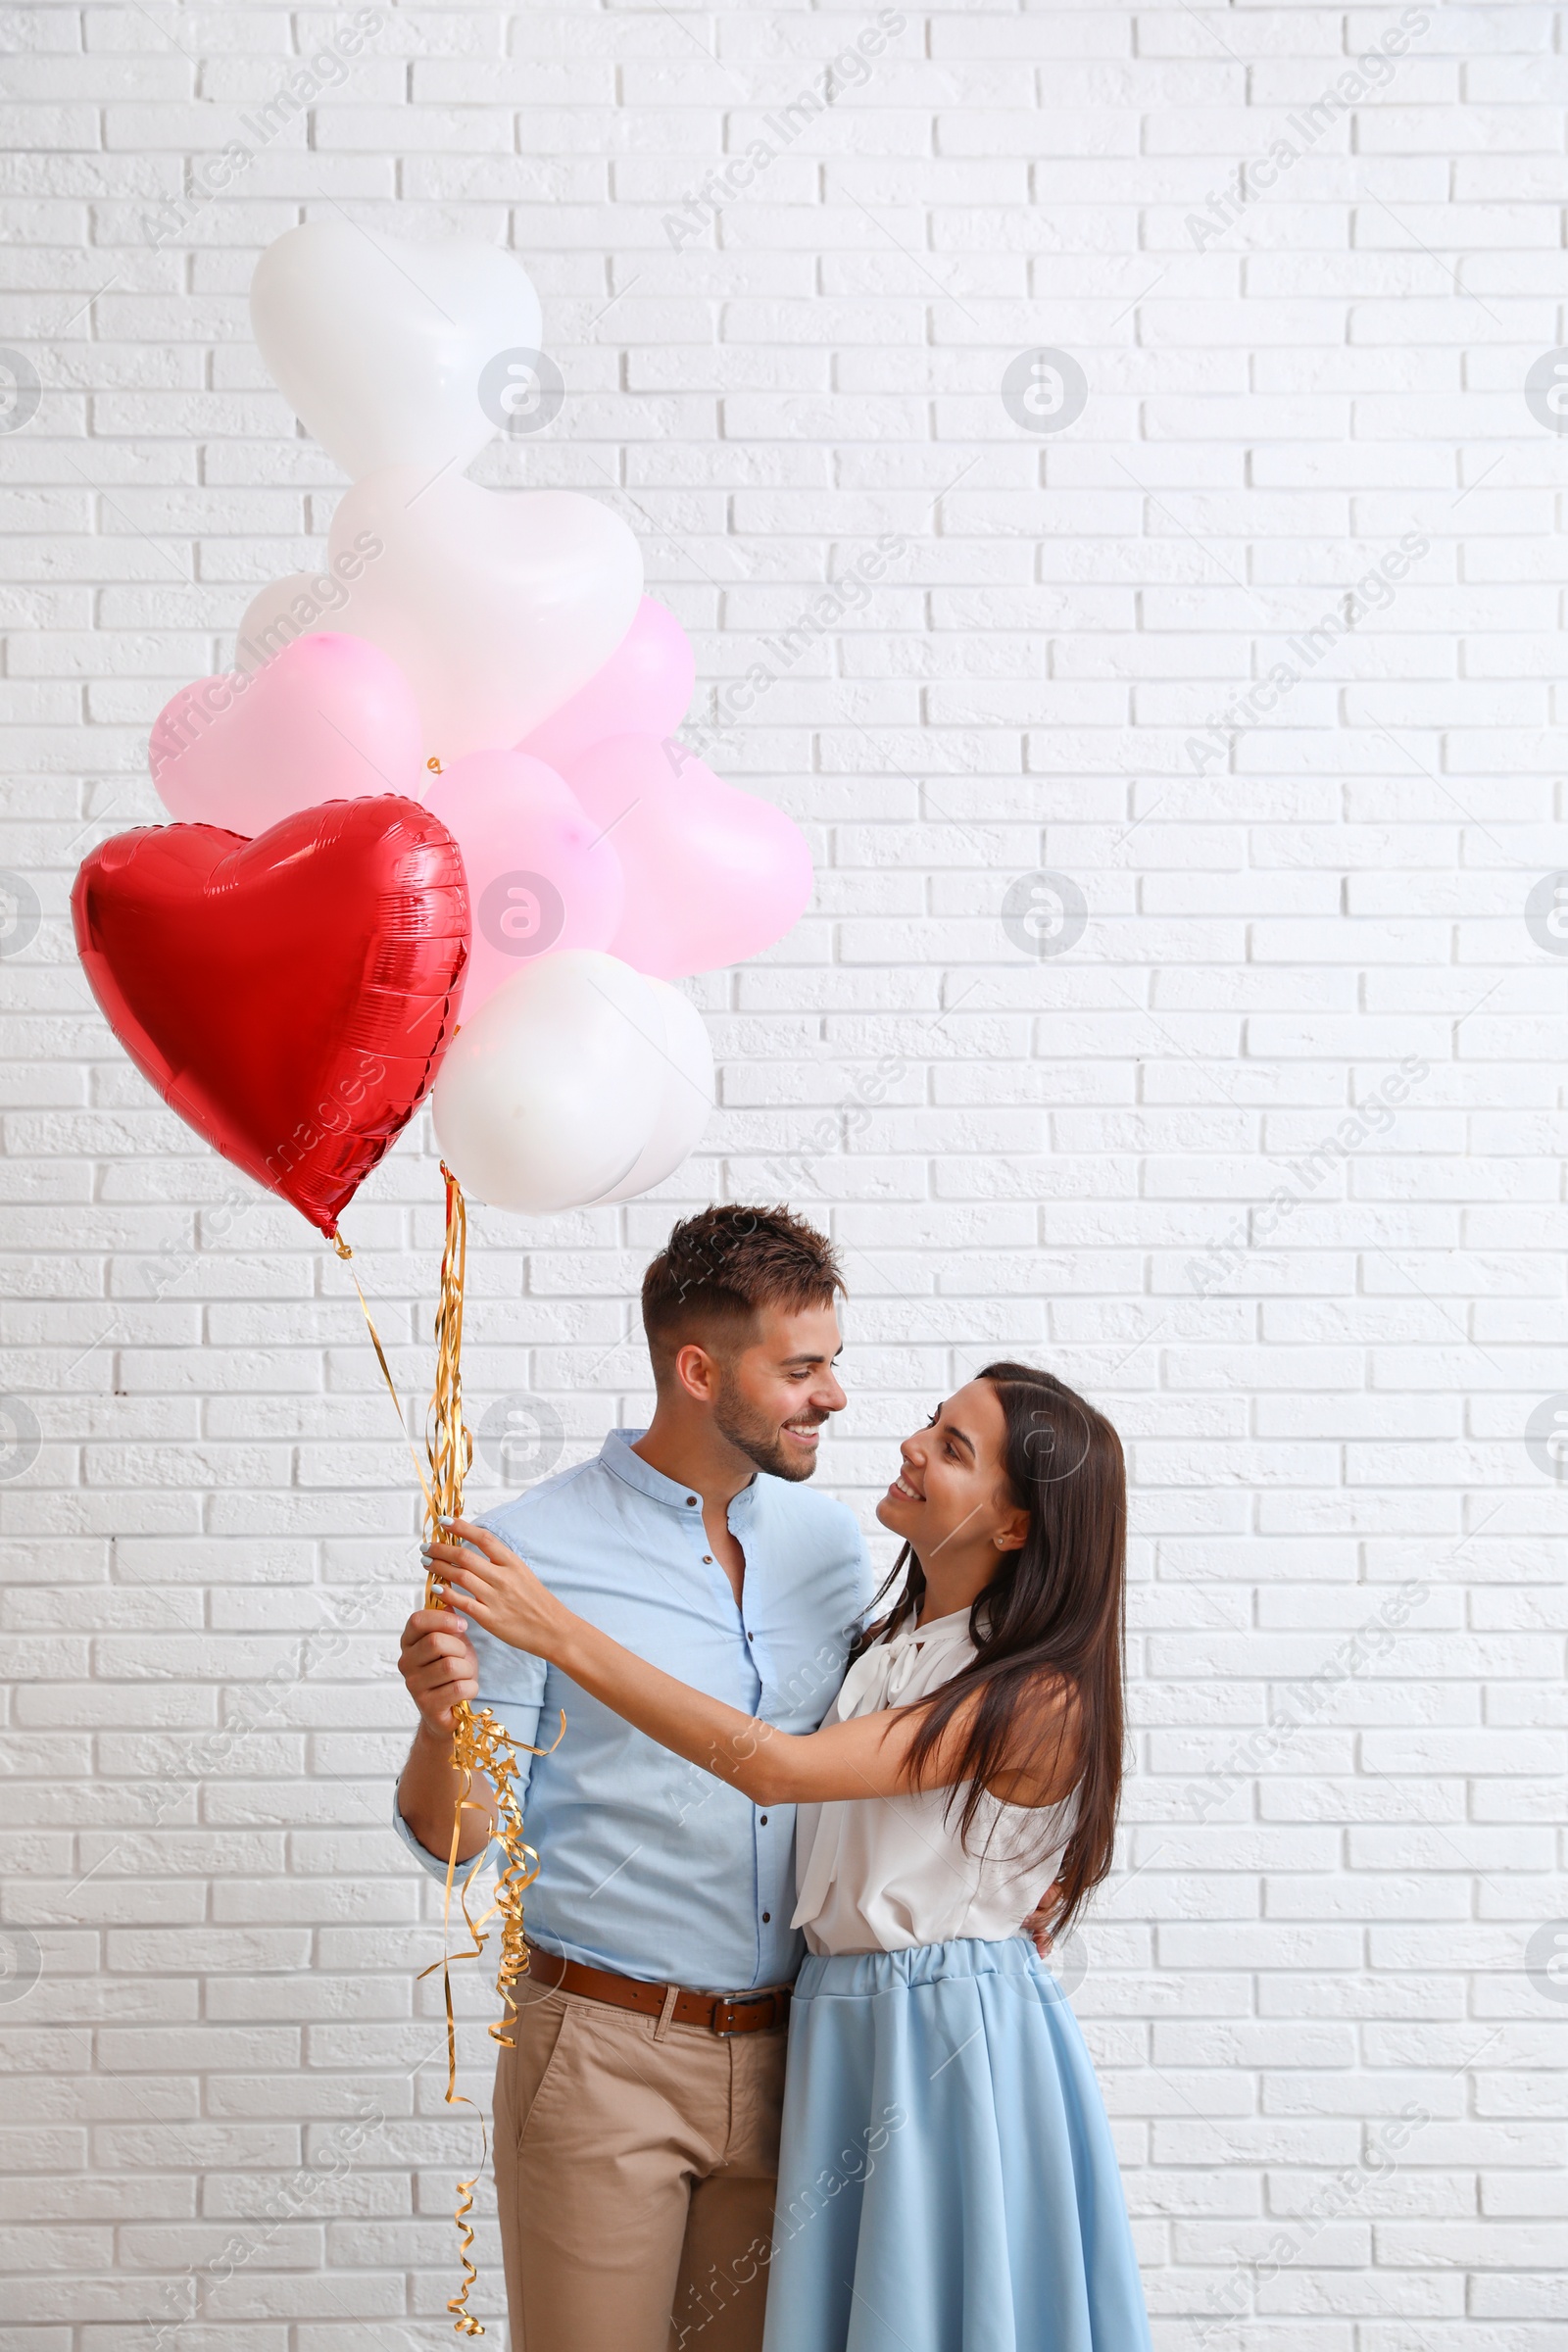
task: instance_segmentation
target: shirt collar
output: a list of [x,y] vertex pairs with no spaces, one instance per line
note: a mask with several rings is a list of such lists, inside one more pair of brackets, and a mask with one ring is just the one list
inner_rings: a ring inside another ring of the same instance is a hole
[[927,1650],[972,1642],[969,1629],[970,1609],[966,1606],[916,1627],[911,1618],[891,1639],[887,1645],[897,1650],[920,1642]]
[[[693,1491],[665,1476],[632,1449],[633,1444],[646,1434],[646,1429],[630,1427],[611,1431],[605,1440],[599,1457],[605,1468],[621,1481],[650,1499],[684,1512],[692,1506]],[[760,1479],[756,1475],[731,1501],[728,1514],[730,1525],[752,1509]]]

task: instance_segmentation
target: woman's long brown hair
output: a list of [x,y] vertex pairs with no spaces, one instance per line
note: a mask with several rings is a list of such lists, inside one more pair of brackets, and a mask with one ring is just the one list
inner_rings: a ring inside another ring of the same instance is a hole
[[[917,1781],[956,1713],[979,1687],[983,1692],[960,1746],[950,1807],[962,1795],[960,1834],[966,1844],[988,1781],[1026,1763],[1054,1772],[1070,1727],[1079,1799],[1075,1824],[1057,1872],[1063,1890],[1053,1928],[1065,1935],[1092,1889],[1109,1873],[1122,1779],[1125,1612],[1126,1479],[1122,1446],[1112,1424],[1053,1375],[1015,1361],[998,1361],[980,1372],[999,1396],[1005,1422],[1004,1465],[1013,1500],[1029,1514],[1023,1546],[1006,1554],[969,1613],[976,1657],[928,1700],[910,1750],[910,1775]],[[927,1588],[920,1563],[906,1544],[878,1598],[906,1571],[904,1591],[888,1615],[861,1634],[853,1656],[916,1617]],[[1031,1718],[1042,1727],[1032,1753],[1027,1733]],[[1054,1702],[1064,1690],[1071,1697],[1065,1710]]]

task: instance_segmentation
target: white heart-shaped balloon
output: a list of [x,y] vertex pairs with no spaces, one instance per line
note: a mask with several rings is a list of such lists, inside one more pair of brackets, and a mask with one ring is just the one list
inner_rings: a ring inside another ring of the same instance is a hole
[[651,1139],[665,1097],[664,1015],[646,980],[602,950],[567,950],[542,957],[503,983],[459,1029],[444,1058],[432,1097],[433,1121],[443,1156],[466,1193],[495,1207],[543,1214],[594,1201],[628,1178]]
[[698,1009],[683,993],[664,981],[644,975],[644,982],[661,1009],[663,1021],[662,1101],[648,1140],[630,1171],[615,1187],[599,1196],[594,1205],[638,1198],[675,1171],[701,1140],[712,1108],[714,1081],[713,1059],[707,1027]]
[[271,378],[307,428],[352,478],[398,464],[462,470],[495,434],[498,420],[480,404],[480,377],[489,363],[508,350],[537,354],[541,329],[540,303],[531,282],[510,252],[469,238],[416,246],[338,220],[291,228],[266,249],[253,275],[250,303],[254,335]]
[[388,653],[407,676],[420,708],[427,754],[449,760],[469,752],[513,745],[601,668],[631,626],[642,593],[642,556],[633,533],[608,506],[574,491],[547,489],[506,492],[479,487],[452,473],[430,483],[415,468],[400,466],[366,476],[343,495],[330,526],[328,578],[347,584],[347,601],[310,619],[298,576],[272,583],[254,600],[241,624],[242,663],[251,667],[299,634],[332,628],[367,639]]

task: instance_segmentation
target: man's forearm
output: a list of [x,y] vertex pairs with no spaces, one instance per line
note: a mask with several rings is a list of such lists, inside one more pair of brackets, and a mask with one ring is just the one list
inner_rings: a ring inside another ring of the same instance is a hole
[[[454,1810],[462,1793],[462,1777],[452,1763],[453,1742],[451,1734],[430,1734],[421,1720],[398,1786],[398,1809],[418,1842],[443,1862],[451,1855]],[[495,1794],[487,1776],[475,1772],[459,1827],[458,1861],[469,1861],[490,1839]]]

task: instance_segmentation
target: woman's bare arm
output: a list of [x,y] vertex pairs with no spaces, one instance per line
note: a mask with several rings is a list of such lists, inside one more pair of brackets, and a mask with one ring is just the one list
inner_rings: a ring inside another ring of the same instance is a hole
[[[909,1707],[890,1709],[805,1735],[788,1734],[685,1685],[632,1653],[565,1607],[499,1539],[466,1521],[454,1521],[449,1542],[436,1543],[430,1553],[436,1573],[447,1584],[455,1605],[500,1640],[548,1659],[583,1689],[665,1747],[731,1783],[760,1805],[899,1794],[910,1788],[909,1750],[923,1711]],[[953,1784],[969,1711],[958,1709],[918,1784],[935,1788]],[[1062,1793],[1025,1771],[1005,1776],[1008,1782],[1039,1791],[1025,1795],[994,1783],[995,1792],[1013,1802],[1047,1804]]]

